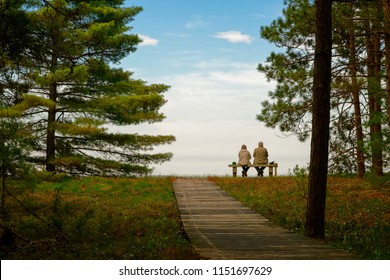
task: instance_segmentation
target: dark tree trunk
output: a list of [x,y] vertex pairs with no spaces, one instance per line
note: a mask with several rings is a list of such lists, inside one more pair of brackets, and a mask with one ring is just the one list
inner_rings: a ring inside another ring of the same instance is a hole
[[380,48],[380,38],[377,32],[377,26],[375,19],[368,25],[372,28],[368,30],[366,38],[367,60],[367,65],[368,85],[367,83],[368,93],[369,110],[370,120],[370,133],[372,160],[372,165],[373,173],[378,176],[383,176],[383,150],[381,122],[381,91],[380,68],[381,51]]
[[1,206],[1,211],[4,211],[5,209],[5,201],[6,185],[6,178],[7,174],[6,169],[3,165],[1,173],[2,179],[1,178],[2,182],[2,189]]
[[[55,158],[56,144],[55,133],[55,129],[56,113],[55,108],[49,108],[48,115],[48,120],[46,148],[46,170],[50,172],[56,171],[55,170],[55,164],[54,166],[53,161]],[[57,85],[53,84],[50,89],[51,100],[54,101],[56,100],[56,86]]]
[[309,193],[307,203],[305,235],[316,238],[324,238],[325,211],[326,191],[328,167],[329,124],[330,120],[330,92],[331,70],[332,26],[332,0],[315,0],[316,18],[316,39],[314,68],[312,126],[311,152],[310,159],[309,182]]
[[385,58],[386,80],[386,92],[387,112],[387,121],[390,128],[390,0],[383,0],[384,23],[384,31],[385,53]]
[[349,46],[350,54],[349,61],[350,65],[351,81],[351,87],[354,109],[354,115],[356,134],[356,147],[357,169],[358,175],[361,179],[366,172],[364,154],[363,149],[364,137],[362,123],[360,104],[360,90],[357,79],[357,69],[356,52],[354,28],[352,27],[349,31]]
[[[55,123],[56,123],[56,108],[55,106],[49,107],[48,112],[47,134],[46,141],[46,171],[53,172],[55,171],[55,165],[53,162],[54,158],[55,160],[56,148]],[[56,103],[57,99],[57,85],[54,81],[50,86],[50,100]],[[55,56],[53,56],[52,61],[52,65],[53,67],[57,66],[57,60]]]

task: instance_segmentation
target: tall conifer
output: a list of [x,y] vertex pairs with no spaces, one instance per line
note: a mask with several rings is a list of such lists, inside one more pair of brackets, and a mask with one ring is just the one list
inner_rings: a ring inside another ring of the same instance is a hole
[[[34,42],[39,42],[39,51],[32,49],[26,51],[12,76],[9,71],[2,75],[2,83],[6,91],[12,92],[12,84],[24,83],[23,92],[19,91],[10,109],[20,113],[24,121],[38,137],[34,151],[31,155],[35,163],[44,165],[47,171],[62,171],[75,174],[112,175],[135,175],[150,173],[150,164],[170,160],[172,153],[151,153],[155,146],[171,143],[175,138],[169,135],[140,135],[136,133],[114,133],[111,127],[116,126],[128,126],[162,121],[165,117],[159,110],[166,101],[163,94],[170,87],[162,84],[148,84],[144,81],[132,78],[132,73],[115,67],[123,58],[135,51],[140,40],[137,35],[130,34],[131,28],[129,24],[143,8],[137,7],[123,7],[123,0],[99,0],[95,1],[63,0],[32,1],[28,7],[24,6],[29,21],[31,36]],[[6,74],[11,79],[5,80]]]

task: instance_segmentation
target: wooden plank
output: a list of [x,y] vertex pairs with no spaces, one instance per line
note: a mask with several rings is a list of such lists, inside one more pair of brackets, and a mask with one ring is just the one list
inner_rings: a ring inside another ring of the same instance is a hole
[[203,179],[195,179],[176,179],[173,184],[183,225],[186,233],[190,239],[196,251],[206,259],[229,259],[233,260],[242,259],[268,259],[272,260],[285,259],[302,259],[306,260],[317,259],[329,260],[350,259],[357,259],[357,257],[342,250],[336,249],[316,240],[290,232],[275,225],[266,218],[245,206],[240,202],[229,195],[213,182]]

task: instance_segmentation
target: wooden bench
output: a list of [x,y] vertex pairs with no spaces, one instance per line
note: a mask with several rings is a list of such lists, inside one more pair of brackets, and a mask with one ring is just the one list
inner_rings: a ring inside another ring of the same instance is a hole
[[[277,169],[278,165],[277,163],[274,163],[270,164],[250,164],[245,166],[250,167],[268,167],[269,169],[269,175],[270,177],[277,176]],[[238,164],[229,164],[228,166],[232,168],[233,172],[233,177],[237,177],[237,168],[242,166]]]

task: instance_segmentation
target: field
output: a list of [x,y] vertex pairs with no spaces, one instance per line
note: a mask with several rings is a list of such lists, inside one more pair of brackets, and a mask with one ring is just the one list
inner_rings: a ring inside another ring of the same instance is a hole
[[[388,177],[381,180],[371,179],[343,178],[329,177],[328,182],[326,208],[326,237],[325,241],[335,247],[347,250],[365,259],[390,259],[390,189]],[[301,176],[294,177],[260,178],[211,178],[226,191],[249,207],[257,211],[279,226],[303,234],[304,229],[307,189],[306,177]]]
[[125,179],[119,178],[93,178],[66,179],[59,182],[41,182],[33,186],[13,185],[9,187],[10,193],[21,202],[8,196],[5,204],[6,210],[4,215],[3,222],[7,221],[7,225],[20,236],[12,246],[2,246],[1,259],[117,259],[199,259],[197,255],[192,252],[192,248],[183,231],[172,187],[172,181],[168,178]]
[[[56,179],[41,181],[14,182],[10,181],[1,220],[2,225],[10,228],[17,235],[11,243],[2,238],[0,255],[1,259],[136,259],[144,260],[153,259],[198,259],[183,231],[172,185],[173,178],[138,178],[134,179],[89,177],[91,178]],[[390,259],[390,189],[388,181],[383,180],[330,177],[327,198],[326,227],[326,241],[336,247],[350,251],[365,259]],[[292,231],[303,232],[307,189],[307,184],[304,176],[290,176],[292,177],[249,178],[209,177],[229,193],[277,224]],[[3,227],[2,236],[6,235]]]

